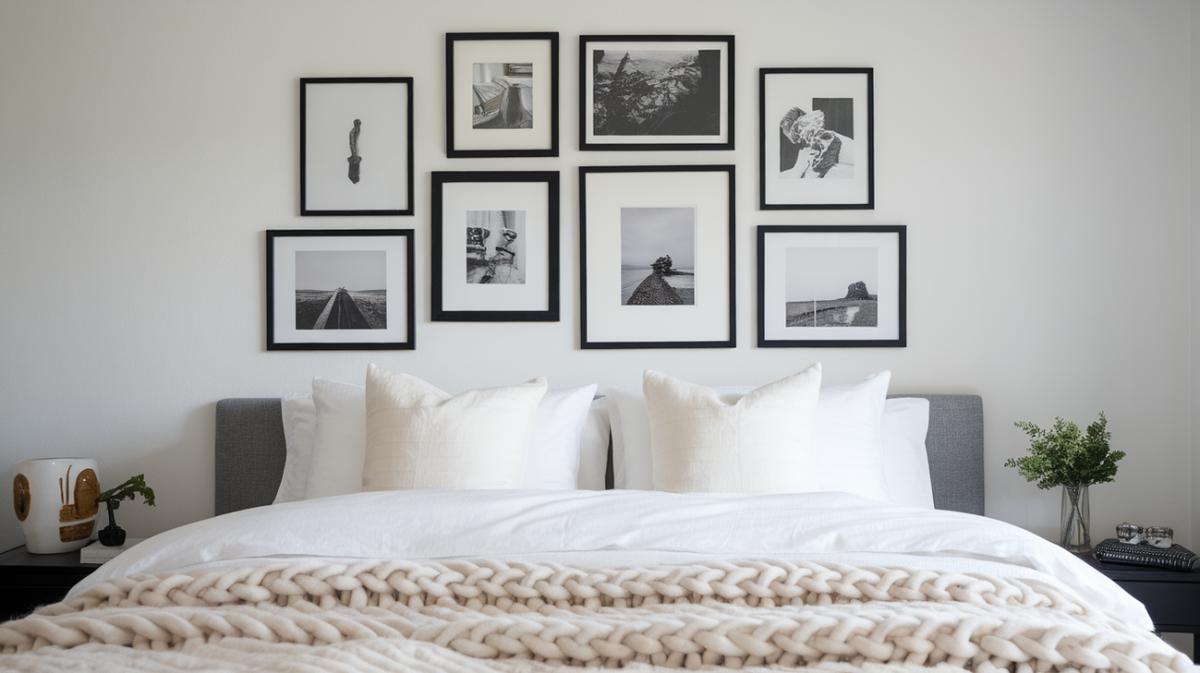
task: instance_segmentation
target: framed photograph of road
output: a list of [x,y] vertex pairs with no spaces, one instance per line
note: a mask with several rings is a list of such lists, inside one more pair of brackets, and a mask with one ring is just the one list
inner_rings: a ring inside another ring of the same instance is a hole
[[760,209],[874,209],[873,130],[873,68],[761,68],[760,76]]
[[735,348],[735,170],[733,165],[678,165],[674,166],[601,166],[580,168],[580,221],[581,349],[652,348]]
[[301,78],[300,83],[300,188],[302,216],[381,215],[413,215],[413,81],[411,77],[380,77],[376,78]]
[[580,150],[734,150],[734,37],[730,35],[697,36],[693,35],[592,35],[580,37]]
[[266,230],[266,262],[267,350],[403,350],[415,348],[414,271],[413,229],[366,230]]
[[554,322],[559,321],[559,173],[555,171],[432,172],[431,291],[432,321],[513,321]]
[[902,225],[867,225],[863,226],[761,226],[757,227],[758,347],[906,347],[906,228]]
[[447,33],[446,39],[446,151],[449,158],[480,157],[559,157],[559,57],[559,37],[557,32],[507,32],[503,33]]

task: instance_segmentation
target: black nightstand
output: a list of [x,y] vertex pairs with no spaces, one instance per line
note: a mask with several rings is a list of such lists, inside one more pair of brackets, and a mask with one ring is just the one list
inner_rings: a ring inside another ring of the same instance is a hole
[[97,569],[99,565],[86,565],[79,562],[80,552],[76,551],[54,554],[31,554],[23,545],[0,553],[0,623],[25,614],[36,607],[61,600],[70,588]]
[[1193,635],[1193,660],[1200,663],[1200,585],[1200,571],[1185,572],[1159,569],[1126,564],[1102,563],[1088,554],[1079,556],[1144,604],[1159,633],[1189,633]]

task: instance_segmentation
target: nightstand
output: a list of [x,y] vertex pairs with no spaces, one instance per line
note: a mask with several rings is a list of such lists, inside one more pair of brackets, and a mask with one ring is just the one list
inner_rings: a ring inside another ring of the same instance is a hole
[[1161,633],[1189,633],[1193,635],[1193,661],[1200,662],[1200,598],[1200,571],[1184,572],[1124,564],[1102,563],[1087,554],[1079,557],[1108,577],[1144,604],[1155,625],[1156,630]]
[[75,551],[56,554],[31,554],[23,545],[0,553],[0,622],[28,613],[36,607],[61,600],[70,588],[97,569],[99,565],[84,565],[79,562],[81,552]]

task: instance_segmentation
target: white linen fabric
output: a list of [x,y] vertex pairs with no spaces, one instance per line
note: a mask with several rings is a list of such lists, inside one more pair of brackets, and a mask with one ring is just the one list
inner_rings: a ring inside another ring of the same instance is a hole
[[591,400],[580,437],[579,464],[577,475],[577,488],[589,490],[605,490],[608,454],[611,433],[606,401],[601,398]]
[[366,446],[362,476],[362,491],[434,488],[466,489],[519,488],[523,479],[531,429],[537,409],[548,385],[544,376],[518,385],[471,390],[452,395],[415,376],[370,365],[366,382]]
[[889,495],[893,503],[934,509],[931,478],[926,444],[929,422],[929,400],[922,398],[893,398],[887,400],[880,426],[883,443],[883,462]]
[[312,384],[316,415],[312,457],[304,498],[309,499],[359,492],[362,486],[363,465],[366,443],[365,387],[317,377]]
[[763,559],[917,568],[1037,579],[1082,597],[1098,609],[1133,626],[1150,630],[1152,623],[1143,606],[1103,575],[1060,547],[1011,524],[970,514],[886,504],[842,493],[776,494],[678,494],[652,491],[436,490],[371,492],[243,510],[176,528],[148,539],[106,563],[70,591],[69,598],[107,579],[148,573],[181,572],[271,564],[285,558],[311,558],[324,560],[486,558],[509,563],[530,561],[597,567],[649,566],[710,560]]
[[304,499],[312,456],[316,416],[315,404],[310,393],[289,393],[281,396],[281,408],[286,451],[284,471],[274,504]]
[[648,369],[643,374],[643,391],[650,424],[654,490],[677,492],[793,493],[821,490],[812,466],[815,462],[814,422],[821,379],[821,366],[818,362],[799,373],[755,389],[735,400],[722,399],[712,388],[682,381]]
[[[883,442],[880,428],[891,371],[882,371],[854,384],[821,387],[819,394],[815,425],[816,460],[811,467],[822,491],[841,491],[885,502],[891,501],[883,465]],[[610,421],[613,429],[614,485],[619,489],[650,490],[654,488],[654,469],[650,441],[650,425],[643,394],[611,388],[606,392]],[[735,401],[755,388],[748,386],[727,386],[714,389],[719,396]]]

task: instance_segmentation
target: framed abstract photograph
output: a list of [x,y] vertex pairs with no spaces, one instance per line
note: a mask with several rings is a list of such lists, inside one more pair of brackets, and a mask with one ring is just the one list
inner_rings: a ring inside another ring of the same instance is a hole
[[414,271],[413,229],[378,230],[270,230],[266,231],[267,350],[360,350],[411,349],[415,348]]
[[301,216],[380,215],[413,215],[413,81],[411,77],[381,77],[377,78],[302,78],[300,83]]
[[558,103],[559,57],[559,36],[553,32],[514,32],[510,33],[447,33],[446,39],[446,151],[449,158],[480,157],[555,157],[559,155],[559,107]]
[[758,226],[757,231],[758,296],[758,347],[906,347],[906,228],[901,225],[871,225],[867,226]]
[[760,209],[874,209],[873,130],[873,68],[762,68],[760,74]]
[[730,35],[704,36],[676,35],[641,36],[613,35],[601,36],[593,35],[580,37],[580,150],[734,150],[734,38]]
[[581,348],[586,349],[640,348],[735,348],[735,171],[733,165],[684,165],[680,166],[609,166],[580,168],[580,208]]
[[432,177],[431,292],[433,321],[523,321],[548,322],[559,321],[559,173],[551,171],[517,172],[433,172]]

